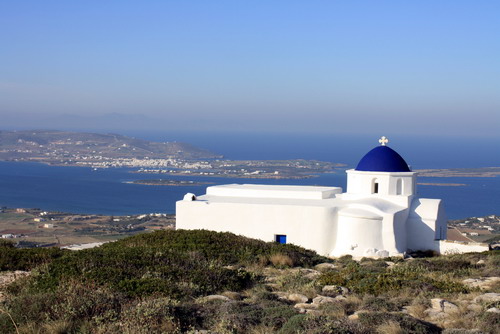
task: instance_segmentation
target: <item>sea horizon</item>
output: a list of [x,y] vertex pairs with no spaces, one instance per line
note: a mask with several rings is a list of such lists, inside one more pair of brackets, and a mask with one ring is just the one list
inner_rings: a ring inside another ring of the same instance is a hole
[[492,167],[500,166],[500,155],[491,153],[499,150],[500,138],[482,137],[473,138],[459,135],[453,136],[406,135],[402,134],[389,135],[385,133],[375,134],[332,134],[308,132],[294,133],[276,133],[217,132],[208,132],[190,131],[186,132],[156,131],[141,131],[123,130],[122,134],[152,141],[176,141],[185,142],[224,155],[225,159],[242,160],[280,160],[297,159],[316,160],[343,163],[349,167],[354,168],[363,155],[373,148],[379,145],[378,140],[383,134],[389,138],[388,146],[396,150],[406,161],[412,169],[469,168]]
[[[130,173],[135,169],[127,168],[113,168],[94,170],[87,167],[52,166],[33,162],[0,162],[0,206],[28,208],[39,208],[43,210],[85,214],[130,215],[149,213],[162,213],[175,214],[175,202],[182,199],[184,195],[189,192],[199,195],[204,194],[207,186],[220,184],[241,183],[306,185],[327,186],[340,186],[345,192],[346,186],[345,168],[337,169],[335,173],[320,174],[316,177],[303,179],[251,179],[239,178],[168,176],[157,174],[142,174]],[[417,192],[420,197],[443,199],[448,219],[461,219],[499,214],[496,198],[500,190],[500,177],[418,177],[418,183],[445,183],[465,184],[461,186],[449,186],[417,185]],[[189,180],[212,183],[208,185],[184,186],[155,186],[129,183],[138,179],[160,179]]]

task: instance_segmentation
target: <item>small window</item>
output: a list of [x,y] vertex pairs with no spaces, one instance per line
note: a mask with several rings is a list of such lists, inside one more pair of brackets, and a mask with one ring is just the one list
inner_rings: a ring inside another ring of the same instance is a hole
[[376,194],[379,193],[379,188],[378,179],[374,178],[376,179],[372,179],[372,187],[371,192],[372,194]]
[[403,184],[402,179],[398,178],[400,179],[397,179],[396,190],[396,195],[402,195],[403,193]]
[[286,235],[275,235],[275,242],[282,244],[286,244]]

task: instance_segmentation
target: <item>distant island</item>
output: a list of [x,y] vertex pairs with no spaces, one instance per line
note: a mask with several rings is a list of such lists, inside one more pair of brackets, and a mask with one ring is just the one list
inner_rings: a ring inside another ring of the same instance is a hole
[[334,172],[335,168],[346,166],[343,164],[319,161],[298,159],[290,160],[223,160],[217,159],[211,161],[181,162],[171,168],[140,168],[133,173],[163,174],[175,176],[202,177],[246,178],[253,179],[299,179],[310,178],[320,174]]
[[466,184],[458,183],[436,183],[424,182],[420,182],[416,184],[418,185],[433,186],[454,186],[452,187],[461,186],[466,186]]
[[[222,155],[185,143],[175,142],[155,142],[114,134],[105,134],[53,131],[28,130],[30,131],[0,131],[0,161],[37,162],[59,166],[71,166],[88,167],[96,170],[116,167],[137,168],[134,173],[165,174],[179,176],[210,176],[234,178],[287,179],[299,179],[308,178],[323,173],[334,172],[335,168],[345,166],[344,164],[309,160],[298,159],[292,160],[247,160],[235,161],[224,159]],[[175,182],[169,183],[162,182],[162,185],[182,185]],[[146,184],[143,179],[141,184]]]
[[56,165],[76,165],[80,162],[92,162],[101,163],[115,159],[162,159],[169,158],[192,159],[207,159],[222,158],[222,156],[186,143],[176,142],[156,142],[115,134],[104,134],[56,131],[26,130],[28,131],[0,131],[0,160],[7,161],[36,161]]
[[145,185],[160,186],[198,186],[203,185],[214,184],[211,182],[201,182],[189,180],[188,181],[184,180],[175,180],[155,179],[146,179],[142,180],[137,180],[125,182],[128,183]]
[[439,169],[426,169],[416,170],[419,176],[426,177],[495,177],[500,175],[500,167],[483,167],[479,168],[461,168]]

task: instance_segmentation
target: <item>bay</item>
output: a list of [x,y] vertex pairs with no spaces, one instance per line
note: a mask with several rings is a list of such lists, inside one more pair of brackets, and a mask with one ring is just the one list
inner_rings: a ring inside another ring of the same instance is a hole
[[[127,215],[147,213],[175,213],[175,202],[183,198],[184,194],[190,192],[200,195],[205,193],[206,185],[196,186],[154,186],[125,183],[138,179],[151,179],[166,178],[166,175],[148,174],[133,174],[131,169],[125,168],[104,169],[95,171],[89,168],[50,166],[36,163],[14,162],[0,162],[0,206],[31,208],[39,208],[43,210],[114,215]],[[435,186],[421,185],[417,187],[419,195],[426,198],[443,198],[448,218],[454,219],[495,214],[500,214],[500,177],[486,178],[439,178],[421,177],[418,182],[429,183],[454,183],[465,184],[465,186]],[[279,180],[203,177],[167,177],[176,180],[189,180],[211,182],[215,184],[244,183],[338,186],[346,189],[346,175],[342,169],[336,173],[323,174],[314,178],[295,180]]]

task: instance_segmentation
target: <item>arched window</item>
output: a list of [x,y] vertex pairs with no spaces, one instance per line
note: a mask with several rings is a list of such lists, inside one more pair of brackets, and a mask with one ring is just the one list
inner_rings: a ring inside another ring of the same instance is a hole
[[398,180],[397,178],[396,189],[396,195],[402,195],[403,193],[403,183],[401,178],[399,178]]
[[372,194],[378,194],[379,192],[379,187],[378,178],[377,180],[376,178],[372,180]]

